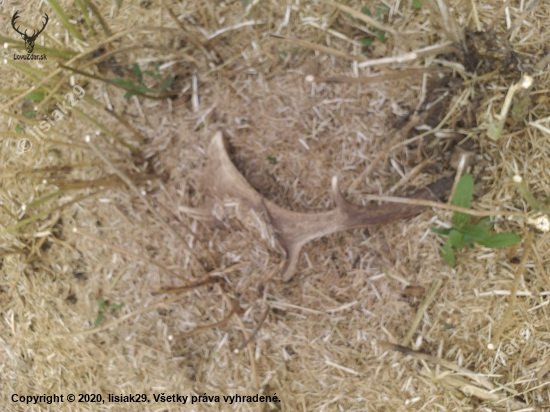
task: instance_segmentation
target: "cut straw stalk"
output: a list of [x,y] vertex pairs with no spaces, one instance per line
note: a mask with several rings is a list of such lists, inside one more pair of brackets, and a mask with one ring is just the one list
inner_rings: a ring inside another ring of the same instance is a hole
[[364,62],[368,59],[362,56],[353,56],[341,51],[325,46],[308,42],[303,40],[292,38],[271,34],[270,36],[273,38],[291,43],[295,45],[314,50],[337,57],[352,61],[357,61]]
[[515,303],[517,299],[517,292],[519,281],[525,270],[526,263],[531,250],[532,236],[532,232],[528,231],[525,238],[524,248],[520,262],[516,269],[510,293],[510,298],[507,309],[498,328],[493,335],[489,344],[486,346],[491,350],[498,346],[498,341],[504,330],[508,324],[514,310]]
[[407,346],[412,338],[422,319],[426,310],[431,303],[438,291],[442,285],[442,279],[437,279],[432,286],[430,290],[424,299],[419,306],[410,328],[402,343],[402,346]]
[[365,195],[365,200],[379,201],[397,203],[410,204],[437,208],[445,210],[455,211],[469,214],[473,216],[481,217],[494,216],[522,216],[525,215],[517,212],[495,210],[483,211],[470,209],[440,202],[421,199],[406,198],[380,195]]
[[521,89],[525,90],[530,88],[533,84],[533,79],[530,75],[525,74],[518,83],[512,85],[509,89],[507,93],[501,110],[500,115],[495,116],[497,121],[490,123],[487,130],[487,134],[491,139],[496,140],[500,137],[502,131],[511,106],[513,98],[515,93]]
[[305,77],[305,81],[319,83],[332,83],[355,84],[368,84],[391,80],[398,80],[403,78],[441,71],[439,68],[422,68],[418,69],[409,69],[398,71],[393,71],[389,73],[368,77],[360,77],[356,78],[352,77],[327,77],[308,75]]

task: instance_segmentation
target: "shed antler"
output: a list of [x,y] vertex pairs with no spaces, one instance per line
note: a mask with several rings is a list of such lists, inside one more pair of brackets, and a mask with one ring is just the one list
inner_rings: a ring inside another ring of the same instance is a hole
[[[395,204],[363,208],[351,204],[344,199],[338,187],[337,177],[332,178],[331,193],[337,207],[331,211],[316,213],[299,213],[283,209],[271,201],[264,199],[247,181],[230,160],[227,150],[227,143],[220,132],[216,132],[208,150],[208,162],[203,174],[202,183],[210,196],[226,195],[240,200],[247,206],[259,212],[266,211],[271,223],[278,233],[280,242],[287,253],[287,260],[282,274],[284,281],[289,281],[294,274],[299,258],[299,253],[304,244],[312,240],[339,231],[381,225],[417,214],[425,207],[406,204]],[[430,190],[424,189],[412,195],[413,198],[436,198],[451,189],[452,179],[444,178],[437,182]],[[210,200],[200,209],[188,210],[192,216],[212,225],[217,222],[212,213],[212,204]]]

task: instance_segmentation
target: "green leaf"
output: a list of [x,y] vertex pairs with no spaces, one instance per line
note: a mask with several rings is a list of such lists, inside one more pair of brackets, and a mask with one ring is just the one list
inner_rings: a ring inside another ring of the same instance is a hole
[[381,3],[375,8],[377,9],[376,18],[379,22],[382,22],[384,15],[389,13],[390,9],[386,4],[382,3]]
[[[474,182],[472,176],[469,174],[464,174],[460,179],[456,187],[452,202],[453,205],[465,208],[470,208],[470,205],[473,194],[474,188]],[[453,214],[453,220],[457,228],[461,228],[465,224],[468,222],[471,216],[469,214],[455,211]]]
[[269,162],[273,164],[277,164],[279,162],[276,159],[270,156],[268,156],[266,157]]
[[141,69],[137,63],[133,63],[132,68],[133,73],[135,74],[141,84],[143,76]]
[[148,70],[145,70],[144,73],[155,79],[159,81],[162,81],[162,77],[158,74],[152,72]]
[[102,319],[103,319],[104,313],[103,311],[100,311],[94,323],[94,328],[97,328],[99,325]]
[[163,84],[162,83],[161,89],[163,92],[167,89],[171,87],[173,83],[175,78],[173,77],[166,79]]
[[365,6],[361,9],[363,13],[371,17],[372,17],[372,14],[369,8]]
[[450,228],[430,228],[430,230],[434,233],[441,235],[449,235],[449,234],[452,229]]
[[101,299],[97,299],[97,303],[99,307],[103,307],[106,306],[106,303]]
[[23,115],[24,117],[29,118],[33,118],[36,114],[37,112],[32,110],[30,111],[24,112]]
[[419,0],[413,0],[412,3],[413,8],[418,10],[419,9],[422,7],[421,1]]
[[288,55],[285,51],[277,51],[277,54],[278,52],[280,58],[282,59],[280,60],[285,60]]
[[377,37],[378,37],[380,41],[385,42],[386,38],[385,37],[385,32],[379,29],[375,28],[374,29],[375,33],[376,31]]
[[34,101],[40,101],[44,100],[45,96],[46,95],[42,92],[34,92],[27,94],[25,97],[26,99]]
[[133,96],[134,95],[136,94],[130,91],[126,93],[123,97],[127,99]]
[[19,125],[17,125],[16,128],[16,132],[20,134],[24,133],[23,132],[23,128]]
[[449,235],[448,242],[449,240],[451,245],[457,248],[461,248],[465,246],[463,239],[464,235],[457,230],[453,228],[450,232]]
[[488,224],[489,221],[490,223],[490,218],[488,217],[484,217],[475,225],[481,227],[482,227],[488,232],[494,225],[494,223]]
[[243,2],[244,7],[246,7],[250,4],[250,0],[242,0],[242,4]]
[[441,255],[444,259],[451,267],[455,267],[455,257],[454,252],[451,248],[450,237],[446,242],[442,248],[441,253]]
[[363,37],[361,41],[363,46],[367,47],[371,45],[374,42],[375,38],[371,37],[365,37],[364,39]]
[[492,248],[497,248],[506,247],[517,243],[521,241],[521,236],[514,233],[498,233],[490,236],[484,241],[478,242],[480,245]]
[[458,230],[464,235],[467,236],[472,240],[476,242],[488,240],[489,235],[484,227],[476,225],[467,225],[467,224],[463,226]]

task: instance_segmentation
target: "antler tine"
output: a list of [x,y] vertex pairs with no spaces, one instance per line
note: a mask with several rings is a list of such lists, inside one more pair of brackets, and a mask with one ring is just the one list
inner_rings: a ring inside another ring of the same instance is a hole
[[[346,201],[339,190],[337,176],[331,179],[331,195],[337,207],[333,210],[316,213],[299,213],[284,209],[272,202],[263,198],[248,182],[231,161],[227,152],[227,143],[220,132],[216,132],[208,149],[208,162],[203,175],[203,186],[211,196],[227,195],[240,200],[248,206],[260,213],[265,210],[269,216],[287,256],[287,260],[282,275],[284,281],[289,281],[293,276],[298,262],[301,248],[309,241],[338,231],[386,224],[418,213],[425,207],[408,204],[395,204],[380,206],[358,207]],[[428,198],[442,195],[452,188],[452,179],[444,178],[434,184],[432,190],[422,189],[410,197],[416,198]],[[181,210],[197,218],[210,223],[216,222],[212,214],[212,204],[209,202],[200,209]]]
[[[49,20],[49,18],[46,12],[45,14],[45,21],[43,25],[42,29],[40,29],[36,35],[37,36],[44,30]],[[34,37],[34,32],[33,35]]]
[[12,26],[16,32],[18,32],[21,36],[26,35],[26,30],[25,33],[20,32],[19,29],[20,26],[19,25],[16,29],[15,24],[15,22],[19,16],[18,13],[20,12],[16,11],[12,19]]

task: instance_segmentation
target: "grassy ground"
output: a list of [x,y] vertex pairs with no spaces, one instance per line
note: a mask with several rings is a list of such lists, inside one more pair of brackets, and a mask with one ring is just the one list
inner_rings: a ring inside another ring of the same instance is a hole
[[[548,6],[542,2],[457,2],[446,6],[425,0],[358,3],[255,1],[53,1],[24,4],[5,1],[1,7],[3,55],[0,80],[1,147],[0,152],[0,313],[0,379],[3,410],[140,411],[216,410],[347,411],[546,410],[550,402],[547,384],[549,264],[548,232],[544,226],[548,194],[549,113]],[[203,184],[209,143],[218,130],[230,141],[233,163],[260,194],[285,209],[306,213],[331,210],[330,179],[337,175],[345,199],[366,207],[372,194],[402,196],[443,178],[470,173],[474,178],[473,224],[485,213],[496,224],[490,233],[512,232],[521,236],[523,241],[507,248],[474,247],[457,250],[454,269],[439,254],[446,239],[429,228],[451,228],[452,205],[429,207],[412,218],[377,227],[339,232],[304,245],[294,278],[286,283],[279,276],[286,259],[268,218],[227,197],[213,209],[222,225],[214,230],[195,218],[210,189]],[[34,54],[47,56],[47,60],[19,61],[13,56],[28,54],[10,22],[17,9],[19,30],[29,34],[50,19],[34,45]],[[64,402],[22,405],[19,396],[64,394]],[[232,402],[223,400],[223,395],[276,395],[279,402]],[[115,402],[107,396],[147,394],[147,404]],[[155,399],[161,394],[195,396],[184,405]],[[78,402],[80,394],[101,394],[102,402]],[[533,84],[514,87],[529,78]]]

